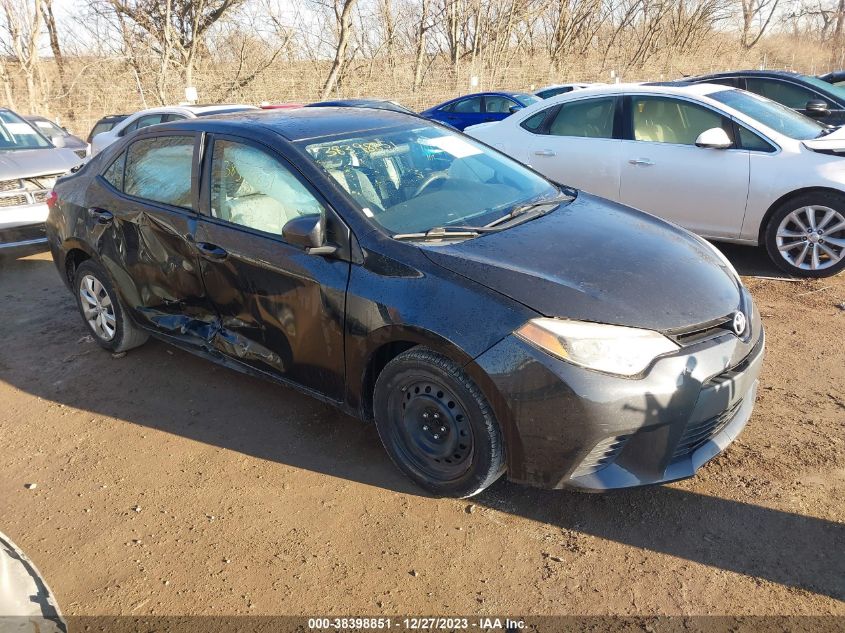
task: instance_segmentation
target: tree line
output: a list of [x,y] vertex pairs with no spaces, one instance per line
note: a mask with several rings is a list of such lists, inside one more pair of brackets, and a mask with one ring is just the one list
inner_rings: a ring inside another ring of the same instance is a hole
[[[777,40],[819,51],[819,63],[841,64],[845,41],[845,0],[93,0],[71,12],[58,12],[52,0],[0,0],[0,82],[6,103],[34,112],[60,108],[72,118],[74,110],[97,101],[95,89],[120,90],[125,100],[145,107],[184,99],[184,87],[199,85],[203,98],[223,101],[242,97],[257,88],[286,82],[285,94],[322,98],[367,86],[372,91],[388,85],[412,96],[446,78],[508,77],[509,69],[522,69],[522,76],[566,77],[575,67],[608,81],[611,72],[626,76],[661,61],[661,71],[672,72],[676,60],[717,57],[731,51],[734,59],[760,59],[750,54]],[[788,43],[778,59],[788,61]]]

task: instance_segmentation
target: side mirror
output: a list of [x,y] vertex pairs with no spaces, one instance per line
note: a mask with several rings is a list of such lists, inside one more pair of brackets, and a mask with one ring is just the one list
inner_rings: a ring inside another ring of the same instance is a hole
[[51,141],[53,145],[57,148],[62,148],[66,147],[65,138],[62,136],[57,136],[55,137],[51,137]]
[[805,110],[809,116],[818,117],[827,117],[830,113],[829,108],[826,102],[822,100],[811,100],[806,103]]
[[315,214],[302,216],[289,220],[282,229],[282,236],[285,241],[293,245],[302,247],[308,254],[319,255],[329,255],[335,253],[338,248],[325,244],[325,218],[321,215]]
[[711,128],[701,133],[695,141],[695,145],[702,148],[719,149],[729,149],[734,145],[727,133],[721,128]]
[[523,106],[514,104],[516,105],[509,106],[509,113],[512,114],[524,108],[523,107]]

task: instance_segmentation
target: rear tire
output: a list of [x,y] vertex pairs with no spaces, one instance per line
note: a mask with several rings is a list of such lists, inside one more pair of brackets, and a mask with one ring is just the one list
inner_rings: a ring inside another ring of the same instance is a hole
[[845,195],[821,191],[802,194],[781,204],[770,218],[765,230],[765,246],[771,260],[782,270],[796,277],[819,278],[832,276],[845,269]]
[[123,352],[139,346],[146,342],[149,336],[132,322],[106,272],[100,264],[90,259],[83,262],[77,267],[74,277],[74,292],[82,318],[97,343],[103,348],[116,353]]
[[380,437],[390,457],[400,470],[421,487],[435,495],[465,498],[481,492],[501,476],[505,469],[504,449],[500,430],[488,402],[478,387],[459,366],[444,356],[425,348],[417,347],[402,353],[387,364],[376,381],[374,396],[375,423]]

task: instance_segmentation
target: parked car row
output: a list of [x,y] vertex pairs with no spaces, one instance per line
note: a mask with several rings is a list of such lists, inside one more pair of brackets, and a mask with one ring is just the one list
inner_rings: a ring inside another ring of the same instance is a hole
[[773,262],[791,275],[813,277],[833,276],[845,267],[845,130],[830,127],[753,93],[716,84],[677,83],[602,86],[564,94],[536,104],[499,123],[468,127],[465,132],[525,163],[550,178],[662,217],[709,239],[764,246]]

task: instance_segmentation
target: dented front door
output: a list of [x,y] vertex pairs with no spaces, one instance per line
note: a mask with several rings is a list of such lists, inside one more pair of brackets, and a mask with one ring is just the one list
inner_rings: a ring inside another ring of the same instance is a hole
[[305,253],[304,248],[286,243],[281,237],[284,224],[295,216],[326,214],[326,208],[318,195],[287,162],[266,147],[245,140],[217,136],[206,155],[203,184],[209,199],[203,202],[196,238],[205,288],[220,318],[219,329],[212,342],[217,350],[240,362],[299,384],[335,400],[341,400],[344,392],[344,362],[343,331],[345,293],[350,270],[350,262]]

